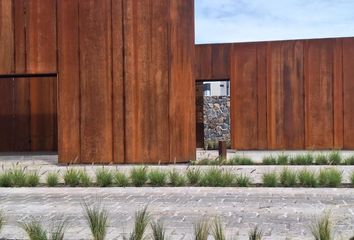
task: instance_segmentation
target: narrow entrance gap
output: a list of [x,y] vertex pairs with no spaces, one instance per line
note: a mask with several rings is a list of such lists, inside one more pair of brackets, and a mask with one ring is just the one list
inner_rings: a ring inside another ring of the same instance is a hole
[[218,141],[226,141],[229,149],[231,148],[230,127],[230,80],[221,79],[219,80],[197,80],[196,83],[196,144],[197,148],[202,148],[206,150],[214,150],[218,148]]

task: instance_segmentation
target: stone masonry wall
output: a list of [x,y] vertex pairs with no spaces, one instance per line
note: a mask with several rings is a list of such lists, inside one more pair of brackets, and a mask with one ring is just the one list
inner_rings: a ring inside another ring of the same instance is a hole
[[219,140],[230,141],[230,96],[204,96],[204,105],[203,109],[204,113],[204,133],[205,141],[212,141]]

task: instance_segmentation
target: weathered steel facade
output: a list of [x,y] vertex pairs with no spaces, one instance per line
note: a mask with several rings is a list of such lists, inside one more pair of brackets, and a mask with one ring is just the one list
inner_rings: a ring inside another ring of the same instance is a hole
[[334,39],[300,40],[250,43],[196,45],[196,80],[210,80],[229,79],[231,86],[231,134],[233,148],[242,150],[261,149],[354,149],[354,109],[354,101],[351,97],[354,93],[354,38],[338,38]]
[[194,0],[14,0],[1,0],[0,5],[0,136],[0,151],[49,151],[59,149],[59,163],[164,163],[186,161],[195,158],[195,114],[193,102],[195,98],[194,83]]

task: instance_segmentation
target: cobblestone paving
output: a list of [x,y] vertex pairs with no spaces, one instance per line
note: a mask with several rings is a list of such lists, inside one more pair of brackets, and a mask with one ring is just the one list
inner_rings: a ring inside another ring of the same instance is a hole
[[167,227],[167,232],[171,239],[192,239],[191,235],[193,223],[199,219],[217,216],[221,217],[226,225],[227,232],[238,239],[247,239],[246,235],[251,227],[258,225],[263,229],[267,240],[290,239],[310,239],[309,223],[314,217],[326,210],[330,210],[335,223],[336,239],[347,239],[354,234],[354,189],[290,189],[278,188],[274,189],[264,188],[135,188],[85,188],[20,188],[16,189],[0,189],[0,207],[7,216],[7,223],[0,236],[9,239],[24,239],[24,234],[18,226],[18,222],[27,219],[31,216],[42,221],[49,226],[52,221],[66,217],[71,220],[66,239],[91,239],[84,219],[81,205],[83,200],[90,202],[99,199],[109,209],[110,219],[110,225],[108,239],[121,239],[123,233],[129,233],[135,211],[147,205],[154,218],[163,221]]

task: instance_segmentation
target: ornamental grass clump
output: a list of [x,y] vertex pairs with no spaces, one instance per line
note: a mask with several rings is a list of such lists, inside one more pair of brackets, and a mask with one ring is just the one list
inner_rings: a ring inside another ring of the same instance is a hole
[[35,172],[31,172],[26,175],[26,185],[30,187],[34,187],[38,186],[40,179],[40,178],[37,171],[33,171]]
[[251,180],[249,176],[242,174],[238,174],[240,175],[236,175],[235,180],[235,185],[238,187],[249,187],[251,183]]
[[229,165],[251,165],[255,164],[253,162],[250,158],[243,156],[235,155],[234,157],[230,159],[227,163]]
[[88,187],[92,185],[92,180],[91,178],[86,171],[87,170],[80,170],[79,172],[80,186],[84,187]]
[[6,218],[4,213],[2,212],[4,211],[0,211],[0,232],[5,224]]
[[352,186],[354,186],[354,172],[352,172],[350,176],[350,181]]
[[35,220],[31,220],[28,222],[22,223],[20,224],[21,228],[25,231],[27,235],[30,240],[63,240],[66,230],[67,225],[67,221],[65,220],[56,225],[54,224],[50,230],[51,231],[47,231],[44,227],[39,221]]
[[113,181],[113,175],[111,171],[110,170],[103,167],[103,168],[98,169],[96,172],[96,182],[97,186],[102,187],[108,187],[112,185]]
[[184,175],[176,171],[176,169],[172,169],[174,170],[170,171],[168,175],[170,184],[175,187],[179,187],[187,185],[186,184],[186,179]]
[[46,182],[49,187],[54,187],[58,185],[59,179],[59,174],[56,172],[49,172],[46,177]]
[[318,184],[316,174],[312,171],[306,170],[308,169],[302,169],[304,170],[300,170],[297,175],[298,177],[298,181],[300,186],[305,187],[317,187]]
[[147,227],[151,219],[151,217],[149,213],[147,211],[147,207],[143,208],[145,209],[140,210],[135,213],[135,219],[133,232],[130,233],[129,237],[124,237],[124,240],[142,240],[146,239],[146,235]]
[[324,215],[319,218],[314,220],[310,227],[311,232],[314,239],[317,240],[333,240],[332,225],[331,220],[330,222],[330,217],[329,213],[325,213]]
[[313,154],[309,153],[305,154],[303,154],[295,156],[290,159],[290,164],[293,165],[309,165],[313,164],[314,160],[314,158]]
[[90,205],[88,203],[84,202],[83,204],[83,208],[85,213],[85,217],[86,221],[89,226],[93,239],[94,240],[104,240],[106,236],[107,232],[108,224],[108,211],[103,207],[102,207],[101,203],[98,203]]
[[123,173],[118,171],[114,174],[113,178],[113,182],[116,186],[121,187],[125,187],[129,186],[129,178]]
[[148,174],[148,178],[151,185],[157,187],[165,186],[166,184],[167,177],[167,173],[158,169],[152,169]]
[[153,240],[167,240],[166,234],[166,230],[163,224],[163,223],[156,221],[152,222],[151,221],[150,226],[152,231],[151,238]]
[[147,168],[145,167],[136,167],[132,169],[130,173],[130,177],[132,184],[136,187],[141,187],[146,183],[148,179],[147,172]]
[[276,165],[277,163],[277,158],[273,156],[267,156],[263,158],[262,161],[264,165]]
[[354,165],[354,155],[352,155],[348,157],[344,160],[344,164],[347,165]]
[[278,177],[276,172],[274,170],[273,172],[265,173],[264,173],[262,177],[263,185],[266,187],[277,187],[278,185]]
[[222,169],[214,167],[209,169],[202,174],[199,184],[200,186],[211,187],[223,187],[232,186],[235,179],[235,175],[228,171],[223,171]]
[[289,162],[289,156],[284,154],[282,154],[278,156],[276,160],[276,164],[279,165],[287,165]]
[[68,168],[70,169],[67,169],[63,176],[65,185],[67,185],[71,187],[75,187],[79,186],[80,182],[80,175],[79,171],[73,168]]
[[342,180],[342,172],[334,168],[329,168],[327,169],[321,169],[318,177],[318,181],[320,186],[327,187],[337,187],[341,184]]
[[201,176],[201,172],[199,168],[189,168],[189,170],[188,168],[186,172],[186,176],[188,180],[188,181],[191,185],[195,185],[199,183]]
[[212,224],[211,229],[211,234],[214,240],[226,240],[225,228],[224,227],[221,220],[219,218],[215,218]]
[[318,165],[327,165],[329,164],[329,160],[327,156],[324,154],[318,154],[315,158],[315,164]]
[[25,187],[26,185],[27,176],[25,168],[20,167],[16,167],[10,170],[11,187],[12,186],[17,187]]
[[247,239],[252,240],[262,240],[263,236],[263,234],[262,230],[259,229],[257,225],[256,227],[255,227],[251,230],[249,232],[249,236],[248,234],[249,238]]
[[331,152],[328,156],[329,164],[334,165],[338,165],[342,163],[342,158],[341,154],[337,151],[335,151]]
[[202,221],[198,221],[195,225],[194,223],[194,240],[208,240],[209,234],[209,230],[210,224],[205,220],[200,220]]
[[280,182],[280,184],[284,187],[292,187],[296,186],[297,182],[297,176],[296,172],[290,170],[286,168],[284,168],[280,174],[279,178]]
[[0,175],[0,187],[11,187],[12,185],[11,176],[9,171],[7,170],[3,172]]

